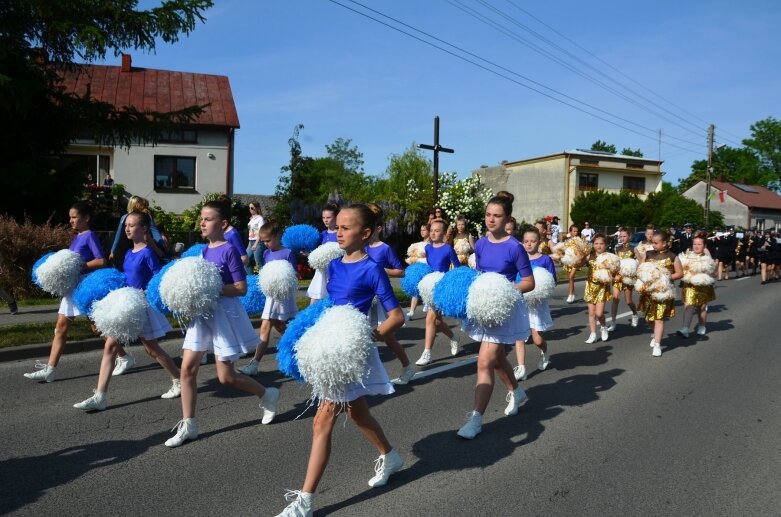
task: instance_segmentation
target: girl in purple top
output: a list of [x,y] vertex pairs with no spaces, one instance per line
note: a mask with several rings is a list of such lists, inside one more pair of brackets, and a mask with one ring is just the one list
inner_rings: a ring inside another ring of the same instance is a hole
[[[506,356],[505,346],[511,346],[518,340],[525,340],[529,335],[529,321],[525,304],[521,298],[517,304],[514,313],[503,326],[491,328],[485,328],[470,324],[470,336],[480,342],[480,347],[477,366],[477,385],[475,391],[473,410],[457,434],[463,438],[472,439],[481,432],[483,415],[486,409],[493,390],[495,372],[508,389],[506,415],[516,415],[519,407],[526,399],[526,394],[515,379],[512,367]],[[496,272],[503,275],[512,283],[520,273],[521,280],[515,287],[522,293],[531,291],[535,285],[527,253],[516,239],[506,232],[505,226],[512,213],[512,195],[508,193],[500,193],[488,202],[485,213],[485,224],[489,232],[475,244],[476,264],[478,270],[484,272]]]
[[[152,220],[147,213],[140,212],[131,212],[125,219],[125,234],[134,246],[124,256],[124,269],[128,286],[144,290],[152,276],[161,269],[161,264],[156,254],[146,243],[146,235]],[[181,391],[179,378],[180,372],[171,358],[159,345],[157,340],[167,334],[172,328],[165,317],[152,307],[148,307],[146,317],[140,339],[149,355],[171,376],[172,382],[170,389],[160,397],[166,399],[178,397]],[[73,406],[78,409],[102,411],[108,406],[106,395],[117,355],[122,345],[112,338],[108,338],[105,343],[100,368],[97,386],[93,396]]]
[[[459,267],[460,263],[456,254],[452,247],[445,242],[445,224],[443,220],[434,220],[429,225],[429,233],[430,243],[425,246],[427,264],[436,272],[447,272],[451,267]],[[425,326],[425,349],[416,364],[422,366],[429,364],[431,360],[431,352],[438,330],[447,336],[450,342],[451,355],[456,356],[460,350],[460,344],[449,327],[444,321],[441,314],[432,308],[427,312]]]
[[[553,323],[548,302],[546,301],[528,307],[529,322],[532,340],[540,351],[541,357],[537,366],[540,371],[545,370],[550,363],[547,345],[543,332],[552,327]],[[537,228],[532,227],[525,230],[523,234],[523,247],[528,255],[532,269],[536,267],[541,267],[547,270],[556,280],[556,270],[552,259],[547,255],[541,254],[539,250],[541,237]],[[525,341],[516,341],[515,348],[518,366],[514,368],[515,380],[526,380],[525,353]]]
[[[295,292],[289,297],[282,300],[275,299],[267,296],[262,315],[262,321],[259,331],[260,345],[256,348],[253,358],[245,365],[238,370],[242,373],[252,376],[257,374],[259,363],[268,347],[272,327],[278,331],[280,335],[284,333],[287,321],[293,319],[297,313],[296,294]],[[266,222],[259,231],[260,239],[266,246],[264,254],[264,264],[277,260],[285,260],[289,262],[295,271],[297,271],[297,257],[293,251],[281,246],[281,230],[275,222]]]
[[[394,391],[376,349],[372,348],[363,380],[348,387],[346,400],[320,399],[314,419],[312,444],[303,489],[294,492],[296,499],[279,515],[286,516],[312,515],[314,494],[327,466],[330,453],[332,432],[340,413],[345,407],[350,417],[380,454],[375,463],[375,475],[368,482],[370,487],[384,486],[391,475],[402,468],[404,461],[387,439],[380,425],[370,413],[366,395],[390,394]],[[376,295],[387,312],[387,319],[374,330],[374,341],[381,341],[404,323],[404,319],[386,273],[368,257],[365,248],[376,227],[375,215],[366,205],[353,205],[338,214],[338,243],[346,253],[342,259],[332,261],[329,266],[328,292],[336,305],[351,304],[361,311],[367,313]]]
[[[371,260],[383,268],[388,277],[400,278],[404,276],[404,268],[396,255],[390,246],[380,240],[383,224],[383,209],[375,203],[368,203],[368,207],[373,213],[377,221],[375,229],[365,250]],[[392,351],[402,366],[402,371],[398,378],[393,380],[394,384],[405,385],[412,379],[416,371],[415,365],[411,363],[405,350],[396,338],[394,333],[390,333],[385,337],[384,342]],[[387,314],[381,301],[378,297],[373,300],[369,315],[371,324],[377,326],[383,323],[387,316]]]
[[224,283],[221,297],[210,316],[195,318],[188,324],[183,346],[181,377],[182,418],[176,427],[176,435],[164,443],[169,447],[181,446],[185,441],[197,438],[198,432],[195,416],[197,397],[197,376],[202,357],[208,349],[214,351],[217,374],[219,382],[259,396],[263,424],[269,424],[275,417],[280,390],[272,387],[265,388],[252,378],[237,374],[234,363],[241,355],[250,351],[258,345],[258,338],[238,297],[246,294],[247,290],[245,270],[237,252],[223,237],[230,220],[230,205],[219,201],[212,201],[205,204],[201,210],[201,234],[209,243],[202,253],[204,259],[218,266]]
[[[88,273],[94,270],[104,267],[106,263],[99,240],[89,227],[93,213],[90,205],[83,201],[78,201],[72,205],[69,211],[69,221],[72,228],[77,234],[68,249],[79,254],[84,263],[82,273]],[[40,381],[51,382],[55,380],[56,368],[64,350],[68,332],[73,319],[81,314],[71,296],[65,296],[62,300],[60,306],[50,353],[47,363],[35,362],[37,371],[23,374],[26,378]]]
[[[335,204],[328,204],[321,212],[322,221],[325,227],[321,234],[321,238],[320,245],[330,242],[336,242],[336,217],[339,211],[339,206]],[[307,290],[307,294],[310,299],[310,304],[326,297],[328,293],[326,288],[327,280],[327,274],[317,269]]]

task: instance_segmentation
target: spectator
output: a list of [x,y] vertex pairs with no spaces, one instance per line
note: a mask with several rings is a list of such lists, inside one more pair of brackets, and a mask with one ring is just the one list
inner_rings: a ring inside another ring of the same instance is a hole
[[263,242],[258,239],[259,231],[265,222],[260,205],[254,201],[249,203],[250,219],[248,223],[248,238],[249,242],[246,251],[248,258],[248,262],[245,266],[247,274],[253,274],[253,259],[259,270],[263,264],[263,254],[266,248]]
[[111,187],[114,185],[114,181],[110,174],[111,173],[106,173],[106,177],[104,178],[103,185],[105,187]]
[[121,270],[124,260],[124,255],[130,248],[131,241],[126,237],[124,225],[128,213],[135,211],[146,213],[150,215],[151,223],[149,230],[148,244],[158,257],[162,258],[166,253],[165,244],[159,230],[155,223],[149,210],[149,205],[147,200],[139,196],[131,196],[128,202],[127,209],[127,213],[122,215],[119,222],[108,260],[112,260],[116,268]]
[[559,242],[559,236],[561,231],[561,227],[559,225],[559,219],[557,216],[553,216],[551,220],[551,225],[550,232],[551,230],[550,239],[554,245]]
[[584,227],[581,231],[581,236],[586,242],[590,243],[595,233],[594,229],[590,227],[590,223],[588,222],[584,222]]

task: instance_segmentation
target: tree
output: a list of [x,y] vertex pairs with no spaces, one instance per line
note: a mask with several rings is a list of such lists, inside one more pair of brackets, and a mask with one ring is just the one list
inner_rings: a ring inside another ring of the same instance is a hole
[[[754,152],[747,148],[736,148],[725,146],[714,151],[712,159],[713,171],[711,177],[714,179],[723,178],[726,182],[741,183],[771,187],[777,177],[770,169],[762,167],[760,160]],[[689,176],[681,180],[678,185],[679,192],[685,191],[700,181],[706,181],[707,160],[697,160],[692,163],[692,171]]]
[[592,144],[591,149],[593,151],[597,151],[608,152],[614,154],[616,153],[616,146],[600,140],[598,140]]
[[[649,194],[644,203],[642,215],[646,223],[651,223],[660,228],[666,228],[671,225],[680,226],[688,222],[696,226],[702,226],[704,222],[704,208],[699,202],[685,197],[668,182],[663,182],[661,191]],[[710,211],[709,224],[713,227],[723,226],[723,216],[719,211]]]
[[771,117],[755,122],[750,128],[751,132],[751,138],[743,140],[743,144],[754,153],[758,160],[763,177],[766,173],[768,178],[772,173],[773,179],[764,184],[769,188],[773,188],[777,190],[781,187],[781,121]]
[[325,146],[329,158],[337,160],[341,165],[343,170],[358,173],[362,173],[364,163],[363,158],[363,154],[359,151],[357,146],[351,146],[353,140],[349,139],[337,138],[333,144]]
[[622,155],[640,157],[642,158],[644,156],[642,152],[639,148],[635,150],[633,150],[630,148],[624,147],[626,148],[623,148],[620,154]]
[[433,173],[432,162],[422,154],[414,143],[401,154],[394,154],[390,156],[390,160],[384,176],[377,182],[377,198],[387,201],[390,206],[389,217],[396,218],[403,224],[410,228],[423,219],[425,213],[433,207]]
[[91,99],[89,90],[82,96],[65,91],[60,81],[61,73],[68,69],[79,69],[76,59],[88,63],[129,48],[153,52],[158,42],[175,43],[181,34],[189,34],[198,22],[204,22],[203,12],[213,4],[210,0],[170,0],[158,7],[145,10],[136,9],[137,1],[115,2],[107,0],[74,0],[67,2],[32,2],[25,0],[5,0],[0,7],[0,140],[3,156],[0,171],[5,187],[0,194],[0,206],[19,219],[25,211],[35,220],[45,220],[53,210],[61,210],[71,204],[82,187],[76,170],[57,171],[52,156],[62,153],[75,136],[86,132],[100,144],[127,147],[141,141],[155,141],[160,133],[174,125],[190,122],[203,111],[203,106],[196,106],[177,112],[164,113],[143,111],[130,107],[117,107]]
[[628,226],[641,226],[647,223],[642,217],[643,203],[638,196],[625,191],[617,194],[608,193],[603,190],[589,192],[576,198],[571,209],[571,217],[574,222],[581,225],[585,221],[589,221],[592,226],[606,226],[611,227],[617,224]]

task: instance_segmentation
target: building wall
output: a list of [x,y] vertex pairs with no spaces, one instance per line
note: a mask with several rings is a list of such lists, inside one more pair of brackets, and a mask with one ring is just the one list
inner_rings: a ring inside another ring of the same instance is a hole
[[[724,223],[728,226],[752,227],[749,218],[749,210],[750,209],[727,194],[724,204],[719,201],[719,189],[711,187],[711,192],[713,196],[710,201],[710,210],[720,212],[724,217]],[[682,193],[686,197],[692,199],[704,207],[705,201],[705,194],[706,186],[704,182],[699,182]]]
[[[91,144],[78,142],[71,145],[67,154],[98,154],[109,155],[111,159],[110,167],[115,183],[123,184],[128,193],[144,197],[168,211],[180,213],[194,205],[208,192],[226,192],[227,170],[229,159],[229,140],[227,128],[210,128],[198,127],[198,144],[159,144],[155,146],[136,145],[129,149],[111,148],[100,148]],[[170,192],[156,191],[154,183],[154,166],[155,156],[178,156],[195,158],[195,191]],[[232,192],[233,186],[228,184],[228,191]]]

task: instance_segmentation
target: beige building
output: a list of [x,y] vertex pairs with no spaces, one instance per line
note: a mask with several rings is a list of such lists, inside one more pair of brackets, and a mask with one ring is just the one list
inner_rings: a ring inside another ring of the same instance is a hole
[[[774,192],[761,186],[726,182],[720,179],[711,181],[710,202],[710,210],[722,213],[725,225],[747,228],[755,227],[760,230],[781,228],[781,196]],[[684,191],[683,195],[704,205],[706,186],[705,182],[701,181]]]
[[480,175],[483,182],[495,192],[506,190],[515,195],[514,214],[517,220],[530,222],[544,215],[557,215],[560,219],[559,224],[565,229],[570,223],[570,209],[577,196],[591,191],[602,190],[609,193],[632,192],[644,199],[649,193],[661,190],[662,180],[661,161],[595,151],[571,150],[556,154],[509,162],[492,167],[484,166],[472,173]]

